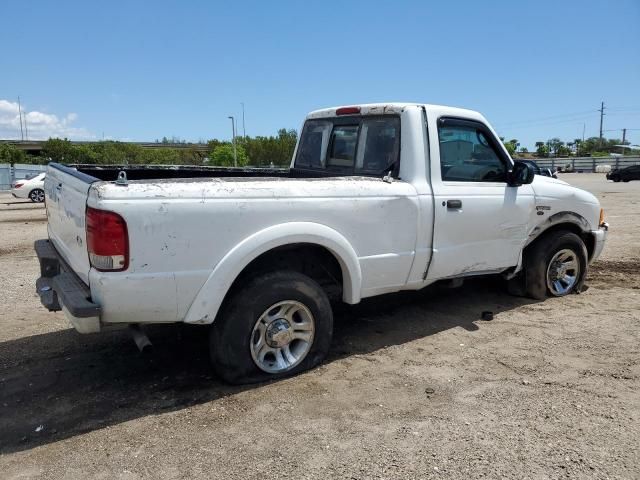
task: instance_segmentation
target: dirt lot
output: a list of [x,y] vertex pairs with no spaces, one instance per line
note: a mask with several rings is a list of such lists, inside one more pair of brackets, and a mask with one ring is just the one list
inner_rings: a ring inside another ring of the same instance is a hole
[[[84,337],[70,329],[62,314],[45,312],[33,290],[38,268],[31,242],[46,235],[46,216],[41,206],[18,202],[0,193],[0,477],[5,478],[354,478],[557,478],[561,477],[640,478],[640,182],[613,184],[596,174],[566,174],[562,178],[593,192],[601,199],[612,227],[605,253],[591,269],[587,293],[538,302],[507,296],[498,280],[476,280],[455,291],[433,288],[422,292],[386,296],[337,312],[335,340],[328,362],[314,371],[277,383],[238,388],[221,384],[209,371],[204,329],[165,327],[150,331],[156,349],[149,355],[140,355],[125,331]],[[496,312],[493,322],[479,320],[483,309]]]

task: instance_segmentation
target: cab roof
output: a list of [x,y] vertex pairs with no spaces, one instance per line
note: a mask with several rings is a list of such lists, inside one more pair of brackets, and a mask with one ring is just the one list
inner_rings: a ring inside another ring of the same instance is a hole
[[333,107],[316,110],[311,112],[307,115],[307,119],[336,117],[338,110],[342,109],[359,108],[358,115],[370,115],[397,114],[411,107],[424,107],[427,111],[434,110],[438,111],[439,115],[459,116],[473,118],[483,118],[481,114],[475,111],[461,108],[437,105],[419,103],[401,102],[385,102],[383,103],[356,104]]

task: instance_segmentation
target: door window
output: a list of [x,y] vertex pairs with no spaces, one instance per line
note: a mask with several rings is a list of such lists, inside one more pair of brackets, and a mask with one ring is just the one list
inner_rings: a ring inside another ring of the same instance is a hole
[[443,181],[482,182],[507,182],[507,163],[497,149],[492,136],[483,125],[475,122],[461,121],[458,124],[455,120],[448,119],[439,122],[438,130],[440,151],[441,175]]

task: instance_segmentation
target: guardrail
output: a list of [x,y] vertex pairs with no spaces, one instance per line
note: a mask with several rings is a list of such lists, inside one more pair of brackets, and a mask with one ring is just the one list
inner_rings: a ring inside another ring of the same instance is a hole
[[0,164],[0,191],[11,189],[11,185],[16,181],[29,177],[34,176],[46,170],[47,166],[45,165],[23,164],[14,164],[13,166],[10,164]]
[[541,168],[550,168],[554,170],[557,168],[565,169],[568,165],[573,171],[580,172],[591,172],[595,173],[597,165],[609,165],[613,169],[622,168],[634,165],[640,165],[640,156],[616,157],[609,156],[607,157],[570,157],[548,158],[537,158],[533,159]]

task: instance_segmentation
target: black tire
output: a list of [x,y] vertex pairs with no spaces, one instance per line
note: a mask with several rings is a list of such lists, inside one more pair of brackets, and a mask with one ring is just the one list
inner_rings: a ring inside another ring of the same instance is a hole
[[620,182],[620,177],[616,176],[615,176],[611,178],[612,181],[616,183]]
[[41,189],[34,189],[29,193],[29,197],[32,202],[36,203],[40,203],[44,202],[44,191]]
[[[210,355],[214,370],[225,381],[232,384],[245,384],[261,382],[291,376],[314,367],[324,360],[329,350],[333,331],[333,315],[329,301],[325,292],[313,279],[294,271],[280,271],[265,274],[253,279],[233,293],[212,325],[210,332]],[[271,307],[280,302],[289,300],[303,304],[310,311],[315,328],[310,348],[298,364],[285,371],[277,373],[269,373],[260,369],[252,356],[251,344],[254,336],[254,328],[260,317]]]
[[[580,292],[587,274],[588,264],[588,255],[586,247],[582,239],[576,234],[566,231],[556,231],[548,234],[539,239],[527,250],[524,261],[524,270],[523,275],[525,296],[541,300],[551,296],[563,296],[573,292]],[[554,293],[547,285],[547,272],[551,261],[557,253],[565,249],[571,250],[575,256],[579,265],[579,273],[576,281],[572,288],[562,294]]]

